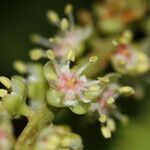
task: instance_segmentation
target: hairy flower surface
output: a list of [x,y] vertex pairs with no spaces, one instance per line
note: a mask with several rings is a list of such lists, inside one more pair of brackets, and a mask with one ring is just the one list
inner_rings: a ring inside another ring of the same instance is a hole
[[[50,86],[52,86],[52,90],[53,90],[57,91],[57,92],[61,93],[62,99],[62,104],[66,106],[72,106],[78,103],[79,102],[88,103],[92,101],[99,93],[96,93],[97,90],[98,92],[99,87],[98,85],[98,81],[94,80],[91,80],[87,79],[85,75],[82,75],[82,72],[87,68],[90,63],[88,63],[81,67],[79,70],[75,71],[71,70],[70,67],[70,62],[68,62],[65,64],[58,64],[55,60],[53,63],[55,74],[55,80],[50,81]],[[95,93],[87,93],[91,91],[91,90],[95,91]],[[52,93],[52,91],[51,90],[51,95]]]

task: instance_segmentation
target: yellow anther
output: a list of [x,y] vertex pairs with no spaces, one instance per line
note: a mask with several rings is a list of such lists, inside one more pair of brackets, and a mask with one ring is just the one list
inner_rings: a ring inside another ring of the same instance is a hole
[[109,127],[101,127],[101,129],[102,135],[106,138],[111,138],[111,131]]
[[62,31],[66,31],[69,27],[69,24],[67,19],[65,18],[62,19],[60,25],[61,23],[61,29]]
[[58,15],[55,11],[51,10],[47,12],[47,17],[50,22],[54,24],[60,23],[59,22],[60,20]]
[[71,4],[67,4],[65,7],[65,14],[69,15],[70,14],[73,12],[73,6]]
[[112,97],[111,97],[107,100],[107,104],[113,104],[115,101],[116,100]]
[[96,61],[98,59],[97,56],[93,56],[89,58],[89,62],[91,63]]
[[69,50],[67,54],[67,60],[75,61],[75,51],[73,50]]
[[25,63],[19,60],[18,60],[14,62],[13,66],[18,72],[23,73],[23,74],[27,72],[27,67]]
[[42,58],[44,54],[44,51],[42,49],[38,48],[31,50],[29,53],[31,59],[34,60],[38,60]]
[[11,89],[11,82],[7,77],[1,76],[0,77],[0,83],[2,83],[5,87],[9,89],[10,87]]
[[107,77],[99,77],[98,79],[100,82],[101,83],[105,84],[110,82],[109,78]]
[[105,123],[107,119],[106,115],[102,114],[101,114],[99,118],[99,120],[101,123]]
[[107,125],[110,129],[113,133],[116,129],[116,125],[114,120],[109,118],[107,121]]
[[7,96],[8,91],[4,89],[0,89],[0,96],[1,98],[5,96],[6,94]]
[[47,50],[46,54],[47,52],[47,56],[50,60],[54,60],[55,59],[55,55],[53,51],[51,50]]
[[132,87],[128,86],[124,86],[124,87],[119,88],[119,93],[124,95],[128,95],[126,96],[130,95],[134,95],[135,93],[134,89]]

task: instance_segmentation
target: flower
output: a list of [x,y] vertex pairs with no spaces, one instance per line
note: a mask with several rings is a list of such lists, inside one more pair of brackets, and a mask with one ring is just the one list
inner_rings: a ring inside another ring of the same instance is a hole
[[130,75],[135,76],[143,74],[148,71],[150,66],[149,65],[149,60],[148,56],[141,51],[136,49],[137,48],[133,46],[128,44],[119,44],[116,48],[116,50],[114,54],[112,56],[112,62],[113,66],[116,70],[117,71],[123,74],[127,74]]
[[[60,31],[59,35],[56,35],[55,37],[47,39],[39,35],[35,34],[32,37],[32,41],[35,43],[42,45],[47,48],[49,49],[53,49],[54,52],[57,58],[63,58],[63,56],[65,56],[69,48],[75,50],[76,54],[76,56],[80,55],[84,49],[84,41],[89,38],[92,32],[92,28],[91,25],[87,25],[86,27],[79,27],[75,26],[73,14],[73,8],[71,4],[67,4],[65,8],[65,13],[68,17],[68,20],[67,18],[63,18],[61,21],[58,15],[55,11],[51,10],[47,12],[47,17],[50,23],[51,23],[57,26],[60,30]],[[39,52],[38,52],[38,53],[42,54]],[[32,59],[32,56],[31,57]]]
[[[103,83],[104,85],[104,87],[102,91],[100,92],[101,94],[98,99],[90,104],[89,110],[93,112],[97,112],[99,116],[99,120],[102,124],[101,131],[104,137],[106,138],[110,138],[111,136],[111,132],[113,132],[117,129],[116,128],[115,122],[113,118],[114,117],[120,120],[121,122],[126,123],[127,121],[127,120],[126,116],[122,115],[117,108],[117,106],[115,103],[120,94],[126,95],[128,96],[134,94],[134,90],[130,87],[127,86],[121,87],[120,86],[115,80],[115,82],[109,81],[109,77],[115,76],[112,74],[110,74],[103,78],[105,79],[105,80],[101,80],[101,83]],[[107,79],[108,79],[107,83],[106,80]],[[105,83],[103,82],[102,81],[105,81]]]
[[[45,66],[45,76],[48,81],[51,88],[48,93],[48,103],[57,106],[74,106],[80,103],[84,103],[87,104],[89,103],[97,97],[100,94],[96,92],[99,91],[100,87],[99,86],[99,81],[97,80],[93,80],[87,79],[85,75],[82,75],[83,72],[89,65],[97,57],[92,57],[87,64],[83,65],[81,68],[76,71],[71,69],[70,67],[70,63],[69,59],[66,63],[57,64],[59,63],[55,60],[51,62],[48,62]],[[51,68],[54,67],[53,69]]]
[[94,6],[95,13],[98,21],[98,25],[102,31],[102,32],[109,33],[114,33],[122,31],[125,27],[127,25],[143,17],[147,9],[146,2],[147,1],[136,0],[132,0],[132,2],[129,0],[108,0],[101,2],[97,2]]

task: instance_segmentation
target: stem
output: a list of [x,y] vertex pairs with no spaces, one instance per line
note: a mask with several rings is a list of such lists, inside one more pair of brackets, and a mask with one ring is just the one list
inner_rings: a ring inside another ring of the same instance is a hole
[[46,106],[40,109],[41,110],[36,111],[30,115],[28,124],[27,125],[24,129],[20,136],[19,137],[16,143],[16,145],[15,150],[21,150],[25,149],[29,150],[33,144],[36,138],[39,131],[41,130],[47,125],[51,123],[54,117],[54,112],[50,111],[50,109]]

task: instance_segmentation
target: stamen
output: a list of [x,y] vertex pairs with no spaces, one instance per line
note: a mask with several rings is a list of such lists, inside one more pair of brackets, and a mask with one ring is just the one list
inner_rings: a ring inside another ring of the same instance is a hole
[[70,24],[71,29],[73,29],[75,24],[74,21],[75,23],[73,13],[73,6],[71,4],[67,4],[65,8],[65,14],[68,16]]
[[67,19],[65,18],[62,19],[60,24],[61,28],[62,31],[66,31],[69,27],[69,24]]
[[51,10],[47,12],[47,17],[50,22],[51,23],[59,27],[61,26],[59,24],[60,20],[60,19],[58,15],[55,11]]
[[35,48],[35,49],[30,50],[29,54],[31,59],[34,60],[39,60],[40,59],[45,55],[45,51],[43,49],[39,48]]
[[47,53],[47,57],[51,60],[54,60],[55,59],[55,55],[53,51],[51,50],[47,50],[46,55]]
[[9,89],[10,87],[11,89],[11,82],[7,77],[1,76],[0,77],[0,83],[2,83],[5,87]]
[[47,48],[52,48],[52,46],[49,41],[49,40],[37,34],[32,34],[31,37],[31,41],[36,44],[38,44]]
[[16,60],[13,65],[14,68],[19,72],[23,74],[27,72],[27,67],[25,63],[19,60]]
[[77,76],[81,75],[84,70],[91,64],[89,63],[87,63],[83,65],[76,73]]
[[67,54],[67,60],[71,61],[75,61],[75,51],[73,50],[69,50]]

